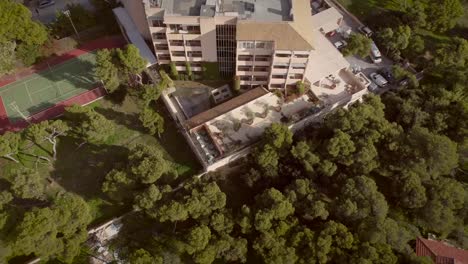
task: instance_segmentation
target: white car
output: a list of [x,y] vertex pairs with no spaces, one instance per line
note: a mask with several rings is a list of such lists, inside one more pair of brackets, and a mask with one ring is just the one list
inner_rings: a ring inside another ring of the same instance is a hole
[[374,72],[375,73],[371,73],[370,76],[371,80],[375,82],[379,87],[385,87],[388,83],[388,82],[383,76],[379,74]]
[[345,40],[341,40],[336,42],[335,41],[334,45],[336,48],[340,50],[341,49],[347,46],[347,42]]
[[368,37],[371,37],[373,35],[373,31],[368,27],[367,26],[363,26],[359,28],[359,31],[363,34]]

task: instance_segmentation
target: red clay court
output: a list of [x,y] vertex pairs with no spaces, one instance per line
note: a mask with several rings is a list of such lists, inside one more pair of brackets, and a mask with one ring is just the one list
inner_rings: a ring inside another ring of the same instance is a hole
[[105,95],[105,91],[94,75],[95,55],[97,49],[121,47],[126,43],[120,36],[101,39],[87,43],[79,48],[61,56],[55,57],[12,75],[6,76],[0,79],[0,133],[10,130],[17,130],[25,127],[28,123],[25,119],[31,122],[38,122],[55,117],[63,113],[65,107],[74,104],[87,104]]

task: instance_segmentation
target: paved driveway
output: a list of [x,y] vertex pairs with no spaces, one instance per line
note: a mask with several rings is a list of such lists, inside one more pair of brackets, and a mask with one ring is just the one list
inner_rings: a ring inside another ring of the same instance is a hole
[[28,7],[32,13],[33,19],[37,20],[45,24],[52,22],[56,16],[56,12],[60,12],[64,10],[67,4],[72,3],[79,4],[92,11],[93,7],[89,0],[55,0],[55,4],[51,6],[41,9],[37,8],[39,0],[33,0],[29,2]]
[[[382,62],[377,64],[371,62],[369,57],[363,59],[357,56],[349,56],[345,58],[350,64],[352,68],[361,70],[367,77],[371,73],[383,68],[391,68],[393,64],[391,60],[384,56],[382,56]],[[353,32],[359,32],[359,27],[363,25],[358,19],[348,12],[344,10],[336,3],[332,0],[326,1],[332,6],[336,8],[343,16],[343,22],[340,29],[346,29],[351,28]],[[334,36],[327,38],[333,43],[342,39],[341,35],[336,34]],[[382,54],[384,52],[381,50]]]

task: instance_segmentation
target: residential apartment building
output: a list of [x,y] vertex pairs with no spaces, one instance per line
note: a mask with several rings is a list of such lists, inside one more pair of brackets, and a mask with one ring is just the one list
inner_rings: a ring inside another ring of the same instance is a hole
[[[319,40],[314,37],[314,31],[319,30],[326,33],[339,27],[342,17],[335,9],[332,15],[327,14],[326,19],[314,19],[310,0],[142,0],[121,0],[143,37],[152,43],[159,64],[168,64],[172,61],[180,72],[186,71],[186,63],[190,63],[192,73],[201,75],[204,63],[217,63],[221,76],[228,77],[238,76],[242,88],[246,90],[259,86],[275,89],[293,88],[298,81],[304,81],[308,70],[315,63],[312,59],[317,51],[314,47]],[[326,32],[317,25],[317,21],[326,25]]]

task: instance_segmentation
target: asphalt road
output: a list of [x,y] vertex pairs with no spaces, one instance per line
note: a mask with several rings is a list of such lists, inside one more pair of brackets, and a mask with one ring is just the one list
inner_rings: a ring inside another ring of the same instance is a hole
[[55,0],[55,4],[51,6],[41,9],[37,8],[39,0],[31,0],[27,5],[31,12],[34,19],[39,21],[45,24],[52,22],[55,18],[57,12],[61,12],[66,9],[66,5],[70,3],[80,4],[87,9],[92,10],[93,7],[89,0]]

